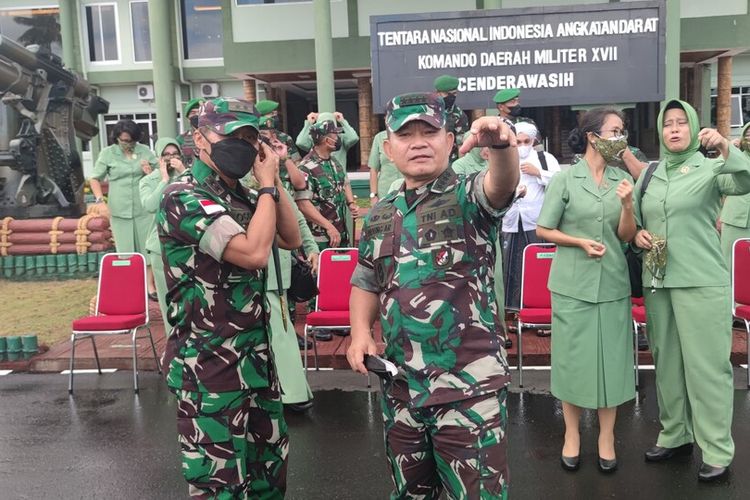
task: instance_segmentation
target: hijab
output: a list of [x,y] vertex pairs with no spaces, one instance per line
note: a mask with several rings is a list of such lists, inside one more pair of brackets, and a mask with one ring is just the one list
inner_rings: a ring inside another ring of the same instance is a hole
[[[672,170],[681,165],[699,150],[700,144],[698,137],[700,129],[698,115],[694,108],[686,102],[674,99],[668,102],[661,110],[658,117],[659,133],[660,141],[664,151],[664,158],[667,170]],[[667,149],[663,134],[663,120],[667,110],[675,108],[684,110],[688,120],[690,132],[690,142],[687,148],[680,152],[672,152]]]
[[750,121],[741,129],[740,140],[740,149],[746,154],[744,155],[750,156],[750,138],[745,138],[747,133],[750,128]]

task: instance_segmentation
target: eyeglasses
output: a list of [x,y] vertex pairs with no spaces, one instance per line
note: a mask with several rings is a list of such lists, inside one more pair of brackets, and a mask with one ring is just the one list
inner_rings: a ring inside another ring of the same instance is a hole
[[686,119],[672,119],[674,120],[670,120],[663,122],[663,128],[672,128],[676,126],[679,127],[683,127],[688,125],[689,121]]
[[615,128],[610,130],[601,130],[597,135],[602,138],[605,138],[603,134],[609,134],[608,137],[610,138],[617,137],[621,137],[628,138],[628,131],[624,129]]
[[180,156],[180,154],[178,153],[165,153],[160,156],[163,158],[175,158]]

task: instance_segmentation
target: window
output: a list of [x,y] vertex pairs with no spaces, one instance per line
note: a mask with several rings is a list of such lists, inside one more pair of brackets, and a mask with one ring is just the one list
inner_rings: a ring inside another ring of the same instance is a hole
[[139,127],[141,131],[141,138],[139,142],[147,146],[153,150],[157,138],[157,121],[155,113],[139,113],[137,114],[112,114],[104,115],[104,120],[106,132],[107,145],[113,144],[112,131],[115,125],[118,121],[126,119],[134,121]]
[[119,56],[117,30],[116,4],[93,4],[85,6],[89,57],[90,62],[115,62],[119,60]]
[[292,3],[309,3],[313,0],[236,0],[238,6],[246,5],[269,4]]
[[149,22],[148,3],[145,1],[135,1],[130,3],[132,32],[133,36],[134,58],[135,62],[147,62],[152,61]]
[[[736,128],[741,127],[750,121],[750,87],[733,87],[730,104],[731,108],[731,113],[730,124],[732,128]],[[712,126],[716,126],[717,115],[716,104],[717,100],[716,89],[712,89],[711,104],[711,122]]]
[[25,46],[35,44],[49,49],[54,55],[62,56],[62,41],[59,20],[59,7],[47,7],[45,8],[17,8],[0,10],[0,34]]
[[223,22],[221,8],[221,0],[181,0],[181,9],[184,55],[185,59],[200,59],[219,58],[223,57]]

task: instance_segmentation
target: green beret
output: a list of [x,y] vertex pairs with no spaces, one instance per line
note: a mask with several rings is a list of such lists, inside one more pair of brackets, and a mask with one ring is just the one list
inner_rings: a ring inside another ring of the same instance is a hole
[[271,113],[279,107],[279,103],[275,101],[271,100],[262,100],[256,103],[256,108],[258,112],[261,116]]
[[518,97],[520,94],[520,89],[514,88],[507,88],[509,89],[504,89],[497,92],[493,99],[496,104],[504,103]]
[[450,92],[457,89],[459,84],[459,80],[457,77],[449,75],[443,75],[435,79],[434,84],[436,90],[440,92]]
[[197,108],[204,103],[204,99],[202,98],[195,98],[190,100],[186,103],[184,107],[183,114],[186,118],[187,117],[191,110],[195,108]]

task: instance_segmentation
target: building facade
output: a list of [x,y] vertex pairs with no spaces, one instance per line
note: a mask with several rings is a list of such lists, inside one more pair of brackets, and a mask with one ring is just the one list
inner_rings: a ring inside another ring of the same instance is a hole
[[[108,132],[119,119],[130,118],[140,124],[152,146],[158,135],[175,135],[186,126],[180,115],[182,104],[195,97],[234,96],[257,100],[268,97],[282,102],[282,123],[293,136],[300,131],[307,113],[317,111],[319,91],[331,94],[336,107],[361,134],[360,145],[349,152],[349,167],[366,163],[371,138],[383,123],[372,111],[370,77],[370,19],[371,15],[607,3],[603,0],[158,0],[1,0],[0,5],[0,34],[25,43],[43,43],[91,82],[99,94],[110,102],[110,112],[102,119],[101,130]],[[750,118],[750,0],[724,0],[715,3],[702,0],[667,0],[667,97],[684,97],[696,106],[705,125],[728,122],[735,135]],[[562,105],[528,110],[544,132],[550,150],[564,161],[570,154],[565,145],[566,132],[575,126],[577,108]],[[659,156],[655,125],[659,103],[619,103],[627,112],[632,139],[651,157]],[[316,39],[321,46],[320,19],[330,9],[329,43],[332,60],[316,62]],[[333,85],[318,88],[316,70],[321,67],[332,67]],[[110,140],[106,132],[89,146],[92,156]]]

